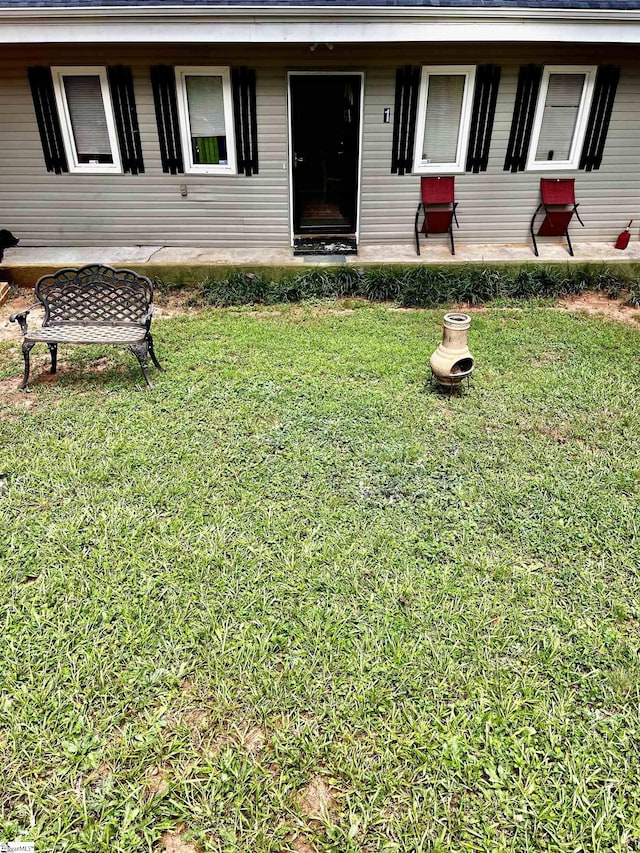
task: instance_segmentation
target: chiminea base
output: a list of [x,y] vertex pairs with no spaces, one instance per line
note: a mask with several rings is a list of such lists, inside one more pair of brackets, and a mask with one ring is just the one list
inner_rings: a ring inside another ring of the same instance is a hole
[[433,388],[434,384],[442,390],[448,390],[448,395],[451,396],[466,382],[466,388],[470,390],[471,384],[471,373],[468,374],[460,378],[458,377],[454,377],[454,381],[448,381],[444,378],[437,375],[431,370],[430,383],[430,387]]

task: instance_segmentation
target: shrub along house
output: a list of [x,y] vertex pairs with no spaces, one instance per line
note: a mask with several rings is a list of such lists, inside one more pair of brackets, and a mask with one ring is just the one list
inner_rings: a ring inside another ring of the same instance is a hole
[[640,3],[627,0],[403,0],[344,0],[340,2],[229,0],[0,0],[0,226],[11,230],[25,246],[109,246],[286,247],[308,234],[336,234],[364,244],[411,243],[421,175],[455,175],[460,240],[467,243],[525,243],[542,176],[574,177],[585,226],[580,239],[610,242],[627,220],[640,214]]

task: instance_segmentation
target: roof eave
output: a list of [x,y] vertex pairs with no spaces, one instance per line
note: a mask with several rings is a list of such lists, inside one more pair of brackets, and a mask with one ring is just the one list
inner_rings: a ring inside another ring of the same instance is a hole
[[59,42],[191,42],[300,43],[322,41],[345,42],[458,41],[534,41],[640,43],[640,9],[537,9],[517,7],[488,7],[342,6],[151,6],[103,7],[60,7],[0,9],[0,43]]

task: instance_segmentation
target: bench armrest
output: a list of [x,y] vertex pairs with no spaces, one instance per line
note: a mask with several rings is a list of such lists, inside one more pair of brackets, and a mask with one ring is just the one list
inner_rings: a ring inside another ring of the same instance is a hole
[[27,324],[27,315],[35,308],[40,306],[41,302],[35,302],[27,308],[23,310],[10,315],[10,322],[18,322],[20,326],[22,333],[26,334],[28,329]]

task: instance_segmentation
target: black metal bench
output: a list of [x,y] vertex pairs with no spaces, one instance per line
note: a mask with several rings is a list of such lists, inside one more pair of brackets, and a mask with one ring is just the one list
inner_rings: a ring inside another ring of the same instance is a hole
[[[36,343],[46,343],[51,353],[51,373],[56,373],[58,344],[113,344],[126,346],[137,358],[148,386],[152,388],[147,369],[148,355],[157,369],[162,370],[155,354],[150,330],[153,308],[153,284],[149,279],[127,269],[118,270],[102,265],[89,265],[78,269],[67,268],[40,278],[35,285],[35,295],[38,301],[25,310],[11,315],[10,320],[19,322],[23,335],[22,350],[25,364],[23,381],[18,388],[26,389],[30,370],[30,353]],[[40,328],[28,329],[27,316],[32,308],[44,306],[45,316]]]

